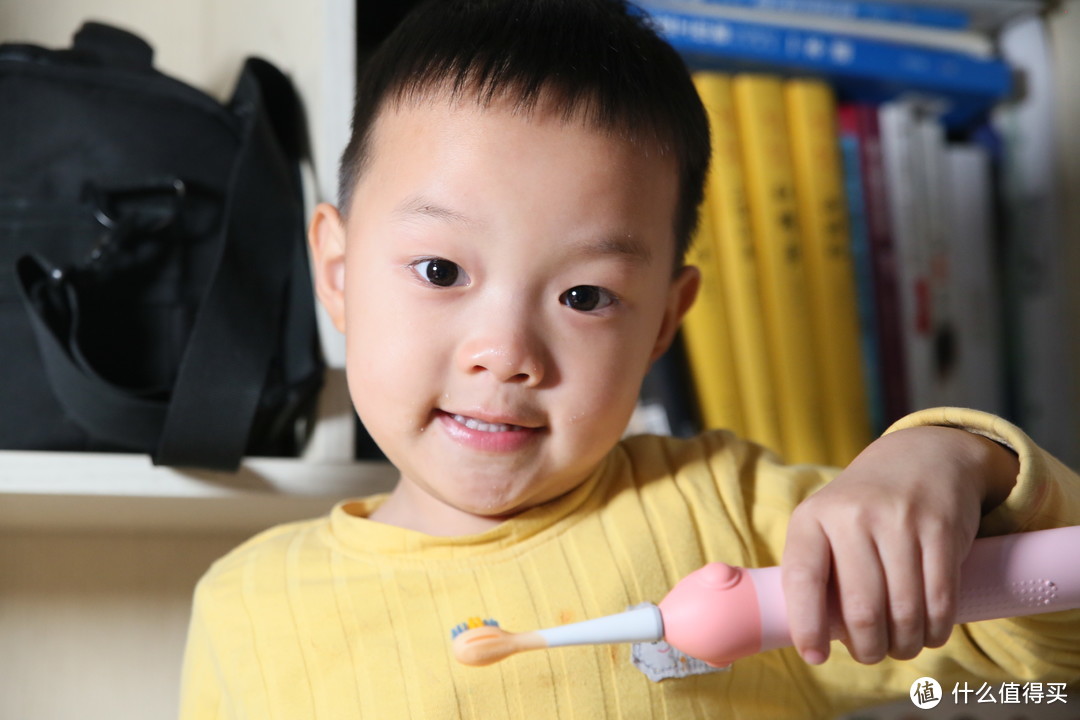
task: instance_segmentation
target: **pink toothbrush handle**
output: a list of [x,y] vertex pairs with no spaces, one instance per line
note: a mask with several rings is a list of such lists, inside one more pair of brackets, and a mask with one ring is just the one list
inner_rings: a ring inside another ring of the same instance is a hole
[[[660,603],[666,642],[684,653],[714,665],[725,666],[742,657],[792,644],[779,567],[746,569],[713,562],[685,577]],[[962,567],[957,623],[1051,612],[1080,607],[1080,526],[1023,533],[976,540]]]

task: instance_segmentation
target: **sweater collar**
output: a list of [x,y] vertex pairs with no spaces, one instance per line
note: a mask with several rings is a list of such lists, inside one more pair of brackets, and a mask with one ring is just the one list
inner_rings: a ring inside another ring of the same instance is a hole
[[331,510],[329,531],[339,547],[350,554],[389,556],[407,556],[419,560],[464,559],[513,549],[517,552],[558,532],[572,514],[589,505],[597,503],[612,475],[612,457],[610,453],[581,485],[560,497],[530,509],[481,533],[453,537],[435,536],[373,521],[367,518],[388,496],[383,494],[340,502]]

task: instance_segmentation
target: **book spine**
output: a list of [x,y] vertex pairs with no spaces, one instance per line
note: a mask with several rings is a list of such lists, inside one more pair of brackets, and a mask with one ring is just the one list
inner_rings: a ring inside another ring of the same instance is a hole
[[845,20],[897,23],[949,30],[964,30],[971,26],[970,15],[962,9],[896,2],[853,0],[694,0],[699,3],[709,5],[721,5],[772,12],[801,13]]
[[845,466],[871,441],[869,415],[864,382],[859,382],[862,372],[854,265],[850,250],[850,238],[838,140],[835,99],[829,86],[818,80],[801,79],[786,81],[784,88],[789,134],[794,165],[800,239],[807,272],[811,316],[822,386],[823,413],[831,460],[834,465]]
[[1001,339],[1001,284],[995,265],[995,240],[992,207],[991,166],[987,149],[975,144],[949,145],[946,154],[946,240],[950,266],[951,312],[955,320],[956,354],[955,377],[959,387],[956,404],[1004,416],[1007,411],[1004,394],[1004,349]]
[[688,13],[711,20],[738,21],[784,28],[794,28],[807,32],[825,32],[847,37],[868,39],[899,45],[909,45],[960,53],[977,58],[990,58],[994,56],[995,48],[988,34],[964,30],[946,30],[922,26],[867,20],[855,20],[817,14],[748,8],[722,3],[714,3],[689,0],[651,0],[651,7],[672,11]]
[[819,414],[821,403],[819,378],[809,310],[807,281],[803,254],[799,238],[794,172],[786,124],[786,114],[781,79],[763,75],[739,75],[734,80],[734,95],[758,263],[771,365],[778,394],[784,458],[790,462],[828,463],[829,454]]
[[850,104],[851,130],[859,137],[860,168],[863,184],[874,291],[874,295],[879,344],[878,351],[886,426],[910,411],[907,384],[906,354],[904,348],[897,253],[893,234],[878,111],[877,107],[865,104]]
[[[863,180],[860,164],[859,137],[850,128],[851,120],[847,122],[841,121],[840,147],[842,160],[850,237],[850,248],[855,274],[861,351],[863,362],[863,379],[870,417],[871,435],[880,435],[887,428],[880,353],[880,335],[878,329],[872,259],[866,213],[866,203],[863,190]],[[839,115],[843,116],[848,108],[842,108]]]
[[1024,102],[1000,107],[993,122],[1005,138],[1007,148],[1001,168],[1005,263],[1004,276],[1008,297],[1006,311],[1009,324],[1006,338],[1016,376],[1010,378],[1017,420],[1041,447],[1075,467],[1080,467],[1080,409],[1073,404],[1074,386],[1080,386],[1076,373],[1080,359],[1071,355],[1067,339],[1068,328],[1076,324],[1076,315],[1069,315],[1069,292],[1077,280],[1067,274],[1068,249],[1077,246],[1077,237],[1064,235],[1062,208],[1077,204],[1074,197],[1062,197],[1058,164],[1062,158],[1062,148],[1055,143],[1054,76],[1058,70],[1075,84],[1075,67],[1054,67],[1051,62],[1050,39],[1041,18],[1031,17],[1006,27],[1000,38],[1003,53],[1025,74]]
[[981,116],[1012,91],[1012,74],[1008,65],[996,57],[980,58],[970,53],[802,27],[714,17],[685,5],[669,5],[659,0],[642,2],[643,9],[663,36],[694,65],[716,69],[736,68],[805,73],[823,77],[835,83],[848,97],[877,102],[896,96],[899,91],[926,93],[948,102],[948,122],[961,125]]
[[694,81],[709,117],[712,146],[712,156],[703,205],[709,209],[714,229],[712,240],[720,274],[718,285],[727,311],[736,379],[740,393],[746,433],[748,438],[778,452],[782,449],[776,389],[771,372],[756,254],[745,181],[731,79],[719,73],[703,72],[695,74]]
[[701,277],[701,285],[694,304],[683,319],[682,328],[685,349],[702,422],[705,429],[727,428],[741,435],[746,433],[733,355],[733,346],[723,294],[723,287],[715,245],[714,213],[704,202],[700,212],[699,226],[687,255],[687,263],[698,267]]
[[913,411],[933,405],[933,355],[929,249],[927,243],[927,222],[920,184],[924,179],[916,106],[911,102],[897,101],[883,105],[880,110],[880,126],[892,231],[897,252],[897,271],[901,313],[901,330],[905,352],[909,405]]
[[915,180],[917,210],[923,219],[922,242],[925,248],[926,264],[927,310],[930,326],[931,375],[929,379],[929,396],[924,400],[927,405],[960,405],[960,380],[957,374],[956,322],[953,316],[951,269],[946,238],[946,146],[944,128],[938,118],[931,114],[921,113],[916,116],[916,139],[919,156],[915,166],[921,174]]

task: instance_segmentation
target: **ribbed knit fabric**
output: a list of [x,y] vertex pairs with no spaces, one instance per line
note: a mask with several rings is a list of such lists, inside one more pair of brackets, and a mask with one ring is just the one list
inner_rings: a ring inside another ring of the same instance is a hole
[[[341,503],[325,518],[282,526],[258,535],[216,563],[198,585],[184,668],[181,715],[182,719],[493,718],[816,718],[905,695],[914,679],[929,674],[951,689],[953,680],[994,681],[1008,678],[1054,680],[1080,678],[1080,613],[1062,613],[1014,621],[983,622],[959,629],[944,648],[923,652],[915,661],[859,666],[838,643],[825,666],[808,667],[793,650],[772,651],[738,661],[731,670],[652,683],[631,663],[629,646],[579,647],[525,653],[484,669],[459,666],[450,655],[449,628],[473,616],[494,617],[509,630],[522,631],[616,613],[643,601],[659,601],[680,578],[709,561],[756,567],[779,563],[788,516],[798,502],[832,476],[833,469],[783,466],[768,453],[719,431],[686,441],[646,436],[621,442],[589,480],[568,495],[472,537],[438,538],[365,520],[382,497]],[[950,409],[918,413],[898,425],[951,424],[985,434],[1018,451],[1022,476],[1006,504],[986,518],[994,532],[1080,523],[1080,480],[1009,424],[980,413]]]

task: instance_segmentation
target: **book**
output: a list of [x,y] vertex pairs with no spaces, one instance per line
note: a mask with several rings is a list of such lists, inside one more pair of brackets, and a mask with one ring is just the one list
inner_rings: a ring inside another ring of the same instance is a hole
[[782,449],[777,392],[771,372],[755,246],[744,174],[731,78],[718,73],[701,72],[694,75],[694,81],[709,117],[712,151],[709,177],[706,183],[704,204],[713,220],[713,242],[720,275],[719,284],[727,314],[732,354],[741,402],[744,427],[748,438],[778,452]]
[[811,325],[805,262],[800,241],[794,170],[788,135],[782,82],[779,77],[757,74],[741,74],[733,79],[735,111],[742,150],[741,156],[746,179],[771,370],[777,392],[783,455],[788,462],[829,463],[829,454],[820,412],[821,404],[820,381]]
[[1002,334],[1001,288],[996,259],[996,238],[994,233],[992,173],[989,151],[976,143],[952,143],[947,147],[944,157],[944,184],[947,261],[949,265],[950,313],[955,354],[952,371],[944,380],[952,385],[945,394],[949,404],[982,410],[1002,416],[1006,414]]
[[963,383],[957,371],[957,320],[954,316],[952,266],[946,235],[947,217],[947,181],[945,129],[934,113],[924,111],[917,114],[915,126],[918,157],[914,165],[919,174],[915,180],[916,210],[920,215],[922,231],[920,240],[925,252],[925,311],[929,324],[930,364],[926,398],[922,401],[923,406],[954,406],[960,404],[958,394]]
[[896,246],[894,240],[879,122],[879,110],[877,106],[859,103],[841,104],[838,116],[842,132],[850,133],[858,138],[859,163],[866,214],[866,224],[874,293],[873,301],[877,330],[880,381],[885,427],[910,411],[908,393]]
[[908,405],[912,411],[934,405],[932,389],[933,360],[929,257],[926,239],[926,219],[920,187],[924,174],[919,165],[923,158],[919,133],[918,108],[913,101],[893,101],[880,107],[880,128],[890,215],[890,225],[896,249],[898,287],[900,302],[900,329],[904,348]]
[[1013,20],[1042,13],[1047,9],[1045,0],[683,0],[687,2],[727,6],[755,10],[763,13],[784,12],[856,22],[877,22],[919,26],[949,30],[967,30],[993,37]]
[[949,7],[877,0],[868,1],[864,0],[696,0],[704,3],[776,12],[795,13],[854,21],[870,21],[896,23],[955,30],[961,30],[971,28],[971,16],[967,9],[958,7]]
[[715,5],[674,0],[640,0],[641,11],[647,14],[662,35],[697,69],[737,70],[812,75],[828,79],[846,101],[884,102],[902,94],[917,93],[935,97],[945,105],[944,119],[952,127],[962,127],[984,118],[990,109],[1013,91],[1011,67],[996,57],[981,57],[964,52],[801,26],[718,16]]
[[845,466],[871,441],[870,423],[859,338],[858,304],[855,286],[855,270],[851,252],[843,174],[839,149],[835,99],[831,88],[820,80],[799,79],[786,81],[784,88],[790,142],[794,168],[800,239],[807,274],[811,323],[821,384],[822,410],[831,464]]
[[1065,277],[1066,248],[1075,244],[1076,238],[1063,236],[1061,204],[1056,172],[1061,151],[1055,142],[1053,72],[1045,27],[1037,17],[1011,24],[1001,36],[1002,53],[1024,72],[1026,91],[1022,101],[996,109],[993,121],[1006,145],[1001,181],[1005,232],[1006,343],[1011,354],[1009,385],[1013,390],[1014,419],[1043,447],[1073,467],[1080,466],[1080,426],[1077,407],[1072,404],[1080,360],[1071,356],[1064,330],[1077,320],[1067,314],[1068,285],[1076,279]]
[[865,16],[860,18],[845,17],[835,14],[780,7],[775,3],[770,7],[757,6],[753,7],[726,0],[651,0],[657,6],[689,12],[713,19],[740,21],[823,32],[900,44],[954,51],[980,58],[991,58],[995,52],[990,35],[963,28],[944,28],[922,24],[890,21]]
[[860,149],[858,135],[844,128],[840,133],[839,141],[844,178],[845,197],[847,206],[850,248],[855,275],[856,297],[862,365],[862,377],[867,399],[871,434],[878,437],[887,427],[880,351],[880,335],[878,326],[873,268],[862,174],[860,167]]
[[741,435],[746,435],[728,318],[719,263],[716,253],[714,214],[708,203],[703,203],[700,212],[699,226],[687,254],[687,263],[697,267],[701,275],[701,283],[697,298],[683,320],[681,329],[687,359],[702,424],[705,429],[729,429]]

